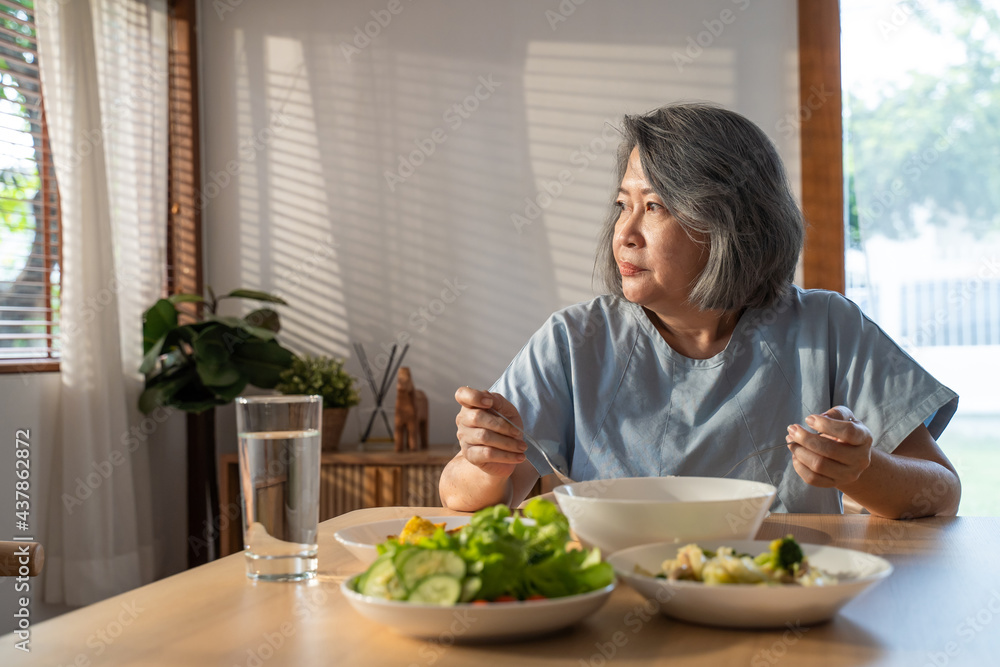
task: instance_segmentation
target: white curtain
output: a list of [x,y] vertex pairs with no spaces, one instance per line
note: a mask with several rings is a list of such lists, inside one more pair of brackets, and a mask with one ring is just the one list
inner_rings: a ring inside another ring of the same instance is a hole
[[142,380],[137,371],[142,356],[141,313],[161,295],[165,273],[167,194],[167,24],[165,2],[152,0],[41,0],[36,3],[40,69],[53,158],[61,201],[63,239],[61,275],[61,369],[60,408],[51,464],[52,491],[43,536],[46,553],[45,602],[82,606],[152,581],[155,563],[151,522],[150,473],[145,439],[158,423],[143,419],[136,407]]

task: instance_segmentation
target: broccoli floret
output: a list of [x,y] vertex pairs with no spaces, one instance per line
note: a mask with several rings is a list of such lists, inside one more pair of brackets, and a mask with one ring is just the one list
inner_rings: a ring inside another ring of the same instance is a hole
[[774,557],[773,562],[777,567],[785,570],[791,572],[794,566],[802,562],[804,555],[800,546],[792,536],[789,535],[784,538],[772,541],[771,550]]

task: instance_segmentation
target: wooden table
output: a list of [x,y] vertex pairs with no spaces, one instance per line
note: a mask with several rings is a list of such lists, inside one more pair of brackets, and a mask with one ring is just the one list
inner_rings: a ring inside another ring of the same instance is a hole
[[[354,511],[320,525],[320,577],[308,583],[252,583],[245,578],[243,555],[236,554],[34,626],[29,655],[13,649],[13,635],[0,638],[0,665],[195,665],[260,667],[330,665],[472,666],[533,665],[599,666],[608,664],[745,666],[798,665],[898,665],[902,667],[1000,664],[1000,518],[934,518],[901,523],[864,516],[771,515],[758,536],[768,540],[790,532],[803,542],[830,544],[877,553],[896,566],[893,576],[851,603],[830,624],[780,631],[730,631],[675,622],[658,615],[643,615],[644,598],[622,584],[604,608],[574,628],[541,639],[495,645],[446,645],[398,636],[356,614],[339,593],[340,580],[361,570],[361,564],[335,542],[332,534],[344,526],[422,512],[420,508],[383,508]],[[437,515],[451,512],[427,508]]]

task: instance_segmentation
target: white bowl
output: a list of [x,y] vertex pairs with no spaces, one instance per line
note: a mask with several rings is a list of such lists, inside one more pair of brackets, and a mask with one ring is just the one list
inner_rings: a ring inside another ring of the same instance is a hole
[[608,599],[615,587],[615,582],[599,590],[579,595],[543,600],[478,604],[463,603],[452,606],[440,606],[388,600],[361,595],[351,588],[356,577],[352,577],[341,584],[341,591],[354,609],[370,620],[383,624],[395,632],[410,636],[437,640],[447,645],[455,642],[521,639],[548,633],[574,624],[598,610]]
[[700,477],[645,477],[596,480],[555,487],[554,496],[578,538],[585,544],[600,547],[606,554],[636,545],[670,541],[675,543],[714,539],[753,539],[777,493],[773,485],[748,480]]
[[[810,564],[838,577],[838,583],[822,586],[763,586],[750,584],[714,585],[688,581],[671,581],[635,573],[636,565],[650,572],[659,572],[663,560],[676,557],[678,547],[674,542],[639,546],[618,552],[607,558],[619,577],[654,603],[664,615],[684,621],[715,626],[747,628],[794,627],[829,620],[845,605],[865,590],[890,575],[893,569],[888,561],[867,553],[835,547],[805,544],[801,545]],[[731,545],[736,551],[755,555],[768,550],[770,541],[717,540],[698,542],[699,546],[710,549]]]
[[[371,564],[377,557],[376,545],[385,542],[390,535],[399,535],[408,521],[408,517],[372,522],[354,526],[338,531],[334,534],[335,539],[345,547],[360,560],[366,564]],[[469,523],[471,516],[436,516],[422,517],[435,524],[444,523],[446,530],[457,528]]]

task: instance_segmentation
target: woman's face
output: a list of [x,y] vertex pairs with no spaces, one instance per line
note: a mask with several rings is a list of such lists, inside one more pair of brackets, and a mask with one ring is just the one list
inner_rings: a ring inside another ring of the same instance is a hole
[[666,208],[647,180],[643,172],[637,147],[631,153],[616,203],[620,209],[613,240],[613,253],[622,277],[622,287],[625,298],[658,313],[670,313],[683,306],[687,300],[694,282],[704,269],[708,256],[708,243],[698,243],[692,239]]

